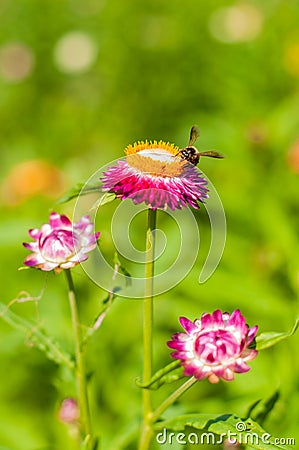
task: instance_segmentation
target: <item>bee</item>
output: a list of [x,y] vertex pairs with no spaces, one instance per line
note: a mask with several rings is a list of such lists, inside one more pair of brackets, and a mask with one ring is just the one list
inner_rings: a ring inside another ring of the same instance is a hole
[[193,125],[190,131],[190,136],[188,146],[182,149],[180,149],[176,156],[179,155],[181,159],[189,162],[195,166],[199,163],[200,156],[204,156],[221,159],[225,157],[221,153],[212,150],[199,152],[197,148],[193,146],[200,134],[199,128],[195,125]]

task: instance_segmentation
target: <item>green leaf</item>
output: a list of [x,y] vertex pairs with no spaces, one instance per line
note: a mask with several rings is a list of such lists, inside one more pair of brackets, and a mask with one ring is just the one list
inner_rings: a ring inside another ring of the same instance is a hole
[[279,391],[275,391],[272,396],[268,399],[262,401],[260,400],[256,401],[250,408],[247,414],[247,416],[251,416],[254,420],[260,424],[263,424],[265,420],[274,407],[279,398],[280,394]]
[[[60,204],[65,203],[79,196],[80,195],[86,195],[94,193],[102,193],[102,188],[100,184],[90,185],[86,185],[82,183],[79,183],[67,193],[59,199],[57,200],[56,204]],[[101,206],[106,203],[110,202],[116,198],[115,194],[111,193],[106,193],[102,195],[102,196],[99,200],[99,205],[97,206]]]
[[[252,448],[260,450],[279,449],[291,449],[292,447],[285,445],[275,443],[275,438],[265,431],[258,423],[254,422],[251,418],[243,419],[232,414],[216,415],[218,414],[186,414],[188,415],[179,416],[171,419],[155,423],[154,429],[161,432],[156,435],[157,442],[162,444],[161,440],[165,438],[169,435],[168,430],[179,431],[184,431],[187,426],[202,432],[198,436],[198,444],[219,444],[224,442],[226,438],[235,439],[240,443],[249,446]],[[186,431],[180,436],[181,440],[184,437],[187,444],[189,435],[195,438],[194,433],[189,433]],[[172,441],[176,438],[172,436]]]
[[114,255],[113,261],[114,265],[114,269],[115,275],[118,271],[119,272],[123,273],[126,277],[126,286],[132,285],[131,284],[131,280],[129,279],[133,277],[132,276],[128,270],[124,267],[120,261],[119,256],[117,252],[115,252]]
[[[91,209],[93,210],[98,208],[106,204],[111,202],[116,199],[116,195],[114,193],[110,193],[108,192],[109,193],[104,193],[94,204]],[[82,194],[85,195],[87,194]]]
[[184,377],[183,371],[183,367],[180,367],[180,361],[174,361],[169,364],[155,373],[147,383],[143,383],[136,381],[137,386],[149,389],[154,390],[158,389],[162,385],[171,383],[179,379]]
[[[120,292],[122,288],[115,286],[109,291],[106,296],[102,301],[103,307],[94,320],[92,326],[88,327],[83,340],[85,345],[90,337],[98,330],[107,314],[112,306],[113,302],[118,296],[118,292]],[[126,276],[126,283],[128,286],[131,282],[131,276],[129,272],[123,267],[119,259],[117,252],[115,252],[114,257],[114,271],[112,279],[112,283],[113,283],[118,272],[123,272]]]
[[297,318],[294,325],[290,331],[288,332],[270,332],[262,333],[256,337],[256,349],[258,350],[262,350],[268,348],[293,335],[296,331],[298,327],[299,323],[299,317],[297,317]]
[[47,335],[44,331],[39,328],[39,325],[24,319],[20,316],[14,313],[4,304],[0,303],[0,316],[3,320],[14,328],[19,330],[23,332],[26,336],[29,342],[36,347],[45,353],[48,358],[58,364],[62,364],[67,366],[71,369],[74,369],[75,365],[73,360],[71,356],[61,348],[59,344],[51,337]]

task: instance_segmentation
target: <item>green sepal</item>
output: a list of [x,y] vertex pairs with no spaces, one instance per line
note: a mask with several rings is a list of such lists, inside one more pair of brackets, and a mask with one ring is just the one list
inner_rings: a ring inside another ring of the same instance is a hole
[[290,331],[288,332],[268,332],[262,333],[256,337],[256,349],[259,350],[263,350],[270,347],[275,345],[281,341],[286,339],[291,336],[295,333],[298,327],[299,323],[299,317],[297,317],[297,318],[294,325]]
[[48,358],[58,364],[65,365],[74,370],[75,365],[74,361],[71,356],[71,355],[66,352],[60,346],[54,339],[46,334],[45,331],[40,328],[38,324],[29,321],[14,313],[4,304],[0,303],[0,316],[3,320],[14,328],[23,332],[30,344],[34,346],[45,353]]

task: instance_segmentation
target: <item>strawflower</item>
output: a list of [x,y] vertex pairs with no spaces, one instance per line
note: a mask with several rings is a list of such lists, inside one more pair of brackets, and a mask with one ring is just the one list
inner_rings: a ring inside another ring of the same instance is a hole
[[64,215],[60,215],[53,211],[50,216],[49,223],[42,225],[40,229],[33,229],[29,230],[29,234],[34,240],[34,242],[28,243],[23,243],[24,247],[33,252],[25,259],[24,264],[28,266],[33,266],[44,271],[49,271],[53,270],[58,273],[63,269],[68,269],[73,267],[88,258],[88,253],[96,247],[100,232],[93,233],[93,229],[94,225],[90,220],[89,216],[84,216],[77,222],[72,223],[69,218]]
[[221,310],[217,310],[210,314],[204,313],[200,319],[197,319],[193,322],[183,316],[179,319],[182,326],[186,332],[180,332],[173,335],[172,340],[167,343],[169,347],[176,350],[172,355],[175,358],[180,360],[186,376],[193,376],[199,380],[206,378],[212,383],[217,383],[220,378],[229,381],[234,380],[234,373],[241,373],[246,372],[251,369],[246,363],[255,358],[258,352],[256,350],[249,347],[255,337],[258,327],[256,326],[249,328],[239,310],[235,310],[230,316],[228,313],[222,313]]
[[178,157],[179,148],[171,144],[161,141],[147,142],[139,142],[129,146],[125,149],[126,158],[118,161],[115,165],[111,166],[103,175],[102,179],[103,191],[115,193],[117,197],[123,200],[129,198],[136,204],[144,202],[149,208],[156,209],[165,209],[170,208],[171,210],[180,209],[188,205],[198,209],[200,201],[202,204],[208,196],[207,182],[194,165]]

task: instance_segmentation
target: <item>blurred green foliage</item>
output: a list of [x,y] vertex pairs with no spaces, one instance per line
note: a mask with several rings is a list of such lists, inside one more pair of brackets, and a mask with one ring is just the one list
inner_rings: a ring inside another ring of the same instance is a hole
[[[299,269],[298,256],[299,205],[298,200],[299,148],[299,3],[294,0],[237,1],[165,0],[120,2],[115,0],[1,0],[0,59],[1,207],[0,242],[2,253],[0,276],[2,287],[1,301],[9,303],[24,290],[41,300],[13,304],[12,310],[28,319],[39,317],[42,326],[72,353],[70,318],[63,275],[46,274],[33,270],[17,271],[28,252],[20,244],[28,239],[27,230],[45,223],[52,209],[72,215],[74,202],[57,207],[54,200],[78,182],[85,182],[98,168],[123,155],[123,149],[135,140],[161,139],[185,146],[190,126],[197,122],[202,133],[198,146],[203,149],[214,148],[226,154],[224,161],[202,160],[200,166],[213,182],[223,202],[228,224],[226,248],[218,270],[204,285],[198,285],[198,276],[208,249],[210,235],[208,218],[203,208],[194,214],[200,225],[201,251],[193,270],[178,286],[156,299],[155,352],[156,370],[170,361],[166,340],[179,329],[178,316],[183,315],[192,319],[218,308],[230,311],[239,307],[251,325],[258,324],[260,331],[287,331],[298,312]],[[64,396],[74,396],[73,380],[41,352],[29,346],[26,336],[1,321],[0,444],[12,450],[72,449],[72,441],[66,426],[57,420],[58,408]],[[99,331],[92,337],[87,354],[94,428],[99,433],[104,429],[103,448],[120,448],[112,438],[126,428],[129,437],[131,424],[140,413],[140,392],[134,381],[141,373],[141,301],[117,299]],[[251,364],[252,370],[230,383],[198,383],[164,417],[180,412],[235,413],[242,417],[256,400],[270,398],[278,388],[281,396],[263,426],[273,435],[298,438],[298,339],[296,335],[277,346],[261,353]],[[74,271],[83,323],[89,325],[97,314],[106,294],[88,280],[78,266]],[[100,244],[112,260],[114,250],[110,235],[110,219],[115,203],[102,208],[96,229],[101,231]],[[88,37],[85,52],[91,51],[90,59],[78,69],[71,61],[80,57],[80,48],[69,46],[65,55],[63,45],[74,31]],[[132,233],[137,248],[144,248],[145,217],[140,216]],[[170,238],[177,239],[170,220],[161,212],[158,222]],[[157,402],[173,388],[168,386],[155,394]]]

